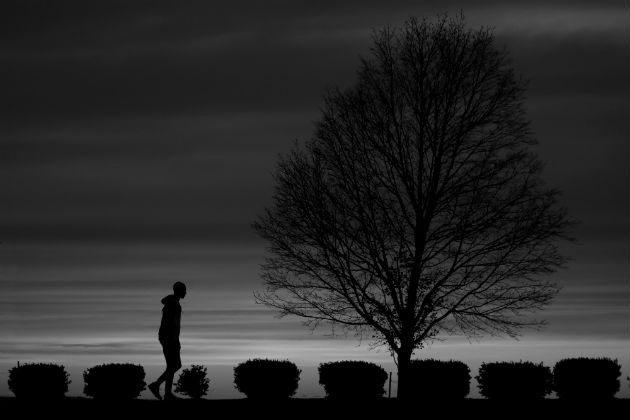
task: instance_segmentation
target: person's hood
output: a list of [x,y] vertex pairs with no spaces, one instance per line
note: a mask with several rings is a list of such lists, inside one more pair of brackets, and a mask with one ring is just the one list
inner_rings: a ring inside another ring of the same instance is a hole
[[167,295],[169,296],[165,296],[161,301],[161,302],[163,305],[174,304],[178,303],[179,298],[178,300],[174,295]]

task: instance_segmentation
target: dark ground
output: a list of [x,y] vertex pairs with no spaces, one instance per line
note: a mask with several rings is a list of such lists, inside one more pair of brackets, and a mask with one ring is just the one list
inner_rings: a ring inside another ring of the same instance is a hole
[[576,401],[572,402],[557,400],[499,402],[481,399],[469,399],[457,401],[423,401],[419,399],[413,403],[402,404],[393,398],[374,401],[343,401],[339,402],[323,399],[292,399],[281,401],[256,401],[244,399],[218,400],[185,400],[174,402],[150,400],[134,400],[126,402],[110,402],[79,398],[69,398],[64,400],[49,402],[37,400],[25,401],[8,398],[0,398],[0,419],[78,419],[85,420],[97,418],[112,419],[256,419],[319,419],[323,420],[340,419],[422,419],[451,418],[468,420],[477,419],[489,420],[494,419],[561,419],[594,418],[599,420],[623,418],[630,410],[630,399],[620,399],[601,401]]

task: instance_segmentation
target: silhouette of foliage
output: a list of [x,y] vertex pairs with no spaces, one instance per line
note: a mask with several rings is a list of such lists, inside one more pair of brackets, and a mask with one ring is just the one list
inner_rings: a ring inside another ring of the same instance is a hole
[[559,398],[584,399],[609,399],[613,398],[620,388],[621,367],[617,360],[613,360],[609,358],[585,358],[582,357],[559,360],[554,366],[553,371],[553,388]]
[[270,399],[287,398],[293,396],[297,389],[301,371],[295,364],[287,360],[257,359],[252,359],[240,364],[234,368],[234,383],[237,390],[245,394],[248,398],[257,399]]
[[326,95],[313,138],[281,158],[276,169],[272,203],[254,224],[255,231],[269,243],[269,253],[261,271],[267,290],[256,294],[258,302],[280,310],[280,314],[301,316],[311,329],[328,322],[374,340],[372,344],[388,346],[398,366],[398,397],[404,398],[410,387],[410,366],[413,353],[441,333],[474,336],[486,334],[518,335],[522,327],[540,328],[545,322],[531,317],[532,313],[545,307],[557,293],[559,287],[542,276],[554,272],[566,261],[556,242],[567,239],[573,224],[558,200],[559,192],[547,186],[542,178],[542,164],[532,149],[535,142],[524,108],[525,82],[515,75],[508,52],[498,46],[491,29],[466,29],[464,18],[445,17],[433,21],[410,19],[402,26],[375,31],[369,57],[362,59],[356,83],[347,89],[333,89]]
[[541,363],[537,364],[530,362],[494,362],[492,363],[482,363],[479,373],[476,377],[481,395],[490,399],[544,399],[552,390],[553,379],[550,368],[545,366]]
[[340,361],[320,364],[318,368],[319,376],[319,383],[324,387],[327,397],[332,398],[357,399],[361,399],[382,397],[385,392],[384,387],[389,374],[380,366],[373,363],[362,361]]
[[184,369],[180,375],[175,385],[175,392],[183,394],[195,399],[199,399],[207,394],[209,387],[209,379],[207,379],[207,368],[201,365],[192,365],[190,369]]
[[84,384],[84,393],[96,399],[111,399],[124,400],[137,398],[145,388],[145,372],[143,367],[139,365],[129,364],[121,364],[113,363],[98,365],[88,369],[83,372]]
[[9,371],[8,386],[17,398],[24,399],[58,399],[63,398],[68,390],[68,386],[71,382],[64,366],[51,363],[27,363],[11,368]]
[[443,399],[460,399],[464,398],[469,394],[471,377],[469,367],[464,363],[460,361],[443,361],[431,359],[424,360],[413,360],[411,364],[411,387],[413,395],[418,398]]

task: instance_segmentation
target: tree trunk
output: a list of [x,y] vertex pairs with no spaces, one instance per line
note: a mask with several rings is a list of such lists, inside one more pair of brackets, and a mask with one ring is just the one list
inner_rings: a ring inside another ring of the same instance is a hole
[[411,393],[411,383],[412,379],[411,372],[411,359],[413,351],[413,348],[402,348],[397,352],[398,376],[398,383],[397,398],[400,400],[409,401],[413,396]]

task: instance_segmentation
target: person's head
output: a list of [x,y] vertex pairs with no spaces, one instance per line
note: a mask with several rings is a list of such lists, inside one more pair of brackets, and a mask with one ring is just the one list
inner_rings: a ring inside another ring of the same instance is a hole
[[173,284],[173,288],[174,294],[176,297],[181,299],[185,297],[186,293],[186,287],[184,283],[177,281],[179,282],[177,282]]

